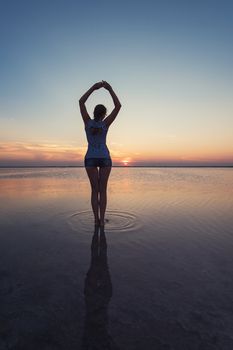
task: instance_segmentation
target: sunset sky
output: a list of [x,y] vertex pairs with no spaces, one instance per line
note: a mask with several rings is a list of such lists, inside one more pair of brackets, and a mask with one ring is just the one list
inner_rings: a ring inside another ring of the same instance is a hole
[[[0,166],[15,165],[82,165],[87,145],[82,118],[79,111],[78,100],[93,84],[103,79],[110,83],[120,100],[122,107],[108,134],[108,145],[115,165],[233,165],[233,2],[225,0],[180,1],[176,0],[146,1],[102,1],[21,0],[17,1],[0,1],[0,38],[1,42],[0,69]],[[107,108],[109,114],[113,108],[112,98],[106,90],[100,89],[92,94],[86,102],[87,109],[92,118],[95,104],[103,103]]]

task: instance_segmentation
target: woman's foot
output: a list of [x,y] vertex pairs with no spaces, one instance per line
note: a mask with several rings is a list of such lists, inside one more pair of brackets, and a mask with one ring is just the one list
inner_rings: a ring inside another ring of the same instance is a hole
[[103,227],[104,227],[105,223],[108,223],[109,221],[109,220],[105,218],[104,220],[100,219],[99,222],[100,220],[100,224],[99,225]]

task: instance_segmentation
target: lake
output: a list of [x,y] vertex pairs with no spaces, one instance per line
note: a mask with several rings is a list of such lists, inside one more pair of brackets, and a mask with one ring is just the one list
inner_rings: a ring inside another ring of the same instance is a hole
[[108,200],[105,229],[99,232],[95,228],[90,202],[90,185],[84,168],[3,168],[0,171],[0,349],[30,350],[77,349],[161,350],[233,349],[233,168],[113,168],[108,182]]

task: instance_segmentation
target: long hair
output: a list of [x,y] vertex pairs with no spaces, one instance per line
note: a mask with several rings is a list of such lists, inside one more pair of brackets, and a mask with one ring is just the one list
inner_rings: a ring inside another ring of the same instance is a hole
[[[103,119],[104,115],[105,115],[107,110],[105,106],[101,104],[99,104],[95,106],[94,111],[94,119],[95,121],[99,121]],[[102,134],[102,128],[96,127],[98,128],[91,127],[91,131],[92,135]]]
[[102,120],[103,116],[105,115],[107,110],[105,106],[101,104],[99,104],[95,106],[94,111],[94,119],[95,121],[99,121]]

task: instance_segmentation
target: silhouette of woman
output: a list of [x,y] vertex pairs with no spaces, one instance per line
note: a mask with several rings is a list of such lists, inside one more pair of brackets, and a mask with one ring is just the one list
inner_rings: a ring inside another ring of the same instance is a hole
[[[116,117],[121,107],[121,103],[112,88],[107,82],[102,80],[102,82],[95,83],[79,100],[79,104],[81,113],[85,126],[86,135],[88,143],[88,148],[84,160],[85,166],[90,182],[92,192],[91,195],[91,203],[96,225],[104,226],[104,220],[107,202],[107,183],[111,171],[112,163],[111,157],[106,142],[106,138],[109,126],[110,126]],[[109,91],[114,103],[115,107],[111,113],[107,116],[106,115],[107,108],[101,104],[96,105],[93,112],[94,118],[91,119],[87,111],[85,104],[86,101],[93,91],[97,90],[102,87]]]

